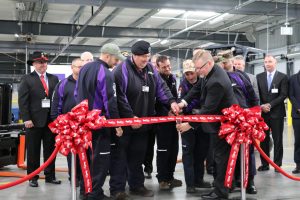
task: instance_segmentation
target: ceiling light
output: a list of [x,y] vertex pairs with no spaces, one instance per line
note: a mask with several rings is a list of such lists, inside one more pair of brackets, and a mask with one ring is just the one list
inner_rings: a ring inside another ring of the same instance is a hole
[[14,36],[17,38],[21,37],[18,35],[20,34],[15,33]]
[[210,24],[215,24],[223,20],[224,20],[225,17],[229,15],[229,13],[226,13],[222,14],[219,16],[213,19],[208,23]]
[[153,42],[150,44],[151,46],[156,44],[162,41],[161,40],[161,39],[156,40],[158,41]]
[[205,48],[212,45],[216,44],[217,43],[209,42],[207,43],[205,43],[199,46],[201,48]]
[[179,14],[177,15],[184,13],[185,11],[186,10],[172,9],[162,9],[156,14]]
[[218,13],[210,11],[187,11],[184,15],[184,17],[187,17],[191,15],[195,17],[211,17],[218,14]]
[[164,45],[165,44],[169,43],[169,40],[165,39],[161,41],[160,44]]

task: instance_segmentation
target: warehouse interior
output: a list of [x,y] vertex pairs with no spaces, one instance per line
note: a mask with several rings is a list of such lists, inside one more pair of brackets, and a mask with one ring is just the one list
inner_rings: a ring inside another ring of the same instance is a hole
[[[158,54],[170,56],[172,68],[172,73],[176,75],[178,83],[182,77],[182,62],[187,59],[191,59],[193,50],[198,48],[209,49],[230,49],[236,54],[245,55],[248,67],[246,71],[255,75],[264,71],[263,55],[271,54],[277,58],[277,70],[285,74],[289,77],[300,70],[300,0],[221,0],[217,1],[197,0],[153,0],[147,1],[125,0],[1,0],[0,15],[0,83],[2,93],[11,93],[11,98],[6,100],[7,104],[1,103],[1,112],[9,105],[12,109],[6,113],[14,114],[13,119],[1,116],[1,126],[11,122],[18,123],[18,96],[17,91],[22,76],[33,70],[27,65],[27,61],[34,51],[46,51],[49,56],[48,66],[54,65],[54,70],[62,66],[70,66],[73,59],[79,57],[81,53],[88,51],[92,53],[95,58],[99,56],[101,47],[107,43],[116,43],[122,51],[130,52],[131,46],[136,42],[142,40],[148,41],[151,45],[151,54]],[[257,195],[246,195],[250,199],[268,200],[299,199],[299,182],[288,179],[282,175],[271,170],[263,174],[258,172],[256,178]],[[14,200],[19,199],[71,199],[71,189],[66,172],[59,172],[58,177],[64,182],[59,186],[48,186],[43,183],[38,189],[30,188],[26,183],[0,191],[0,199]],[[155,174],[152,179],[146,180],[145,184],[155,191],[155,196],[147,199],[201,199],[200,195],[206,190],[199,190],[196,195],[185,194],[185,187],[176,188],[169,192],[163,192],[159,191]],[[284,163],[282,168],[290,173],[294,167],[293,156],[293,148],[294,142],[293,129],[286,116],[284,130]],[[0,162],[0,172],[11,172],[26,173],[14,164],[2,166]],[[180,162],[176,167],[176,177],[184,181],[183,166]],[[59,168],[66,168],[67,164],[64,156],[59,155],[56,162]],[[0,185],[17,179],[14,177],[0,176]],[[240,198],[240,190],[230,193],[231,198]],[[21,132],[17,130],[6,130],[2,133],[13,131],[12,135],[17,135]],[[10,84],[13,90],[8,91],[1,85]],[[105,193],[109,194],[108,186],[109,176],[105,185]],[[259,167],[259,155],[256,151],[256,162]],[[207,180],[213,181],[212,176],[206,175]],[[141,199],[134,195],[131,199]]]

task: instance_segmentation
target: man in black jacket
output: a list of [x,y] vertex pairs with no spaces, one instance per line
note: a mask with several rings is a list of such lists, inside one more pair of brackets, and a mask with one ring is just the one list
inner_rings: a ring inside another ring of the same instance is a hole
[[[18,91],[18,100],[21,116],[24,122],[26,129],[27,164],[27,174],[29,174],[36,170],[40,165],[40,156],[41,142],[43,139],[43,152],[45,162],[50,156],[54,149],[55,142],[53,134],[48,127],[48,123],[50,122],[50,117],[51,97],[56,84],[58,83],[58,78],[52,74],[46,73],[48,58],[46,53],[40,52],[34,52],[30,61],[29,59],[27,64],[34,67],[34,71],[31,73],[23,76]],[[61,180],[56,180],[55,173],[55,160],[46,168],[45,167],[44,173],[46,177],[46,183],[61,184]],[[32,187],[38,187],[38,175],[37,175],[31,179],[29,185]]]
[[[179,109],[177,104],[169,89],[156,70],[149,62],[151,48],[148,42],[141,40],[132,45],[131,51],[133,55],[121,63],[114,69],[114,73],[116,84],[118,107],[121,118],[134,118],[155,116],[155,101],[159,101],[164,104],[170,106],[172,110],[178,112]],[[127,199],[125,192],[126,179],[128,181],[130,192],[139,196],[150,197],[154,195],[153,191],[147,189],[144,185],[144,176],[142,166],[146,153],[148,140],[148,134],[151,129],[151,125],[145,125],[137,124],[130,127],[124,127],[124,133],[117,143],[119,152],[115,154],[117,156],[112,161],[110,188],[111,194],[118,199]]]
[[[283,140],[282,142],[284,123],[284,118],[286,114],[284,102],[288,94],[288,76],[276,70],[276,60],[272,55],[267,55],[264,60],[264,63],[266,71],[257,75],[258,88],[259,88],[260,101],[262,110],[262,116],[270,129],[266,133],[267,136],[263,142],[260,143],[261,147],[268,156],[270,155],[269,144],[269,135],[271,130],[272,135],[274,143],[274,161],[278,166],[282,166],[283,150]],[[261,161],[262,165],[258,169],[258,171],[264,171],[269,170],[269,165],[267,161],[261,156]]]
[[[193,56],[193,60],[197,72],[200,77],[203,77],[203,81],[197,83],[183,99],[179,106],[182,107],[187,106],[190,101],[195,97],[200,95],[201,108],[197,114],[206,115],[222,115],[222,109],[230,107],[232,105],[237,103],[233,91],[230,80],[225,71],[215,64],[213,58],[209,52],[204,50],[200,50]],[[200,126],[204,132],[211,135],[214,142],[214,157],[216,165],[216,170],[217,172],[215,182],[215,189],[208,194],[201,197],[204,199],[211,199],[228,198],[228,188],[225,188],[224,183],[227,164],[230,152],[230,145],[225,140],[218,137],[218,133],[220,128],[220,122],[214,123],[186,123],[178,124],[177,127],[178,131],[182,133],[200,125]]]

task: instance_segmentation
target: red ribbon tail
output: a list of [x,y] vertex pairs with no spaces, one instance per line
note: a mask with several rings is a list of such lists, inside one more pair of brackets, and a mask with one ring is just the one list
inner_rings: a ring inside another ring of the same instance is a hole
[[86,151],[84,148],[80,147],[79,148],[78,152],[80,163],[80,164],[82,172],[83,180],[84,178],[85,193],[89,193],[92,192],[92,180],[91,178],[89,166],[87,158]]
[[244,188],[247,188],[249,175],[249,150],[250,145],[249,144],[245,144],[244,154],[245,158],[244,156],[245,169],[244,180],[243,179]]
[[227,166],[226,175],[225,179],[224,186],[228,188],[231,188],[232,183],[235,170],[236,163],[238,155],[240,144],[236,143],[234,143],[231,148],[231,150]]

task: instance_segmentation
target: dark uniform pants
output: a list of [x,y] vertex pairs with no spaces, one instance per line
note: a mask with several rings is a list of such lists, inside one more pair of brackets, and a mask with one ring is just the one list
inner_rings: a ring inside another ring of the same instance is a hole
[[144,161],[146,152],[147,151],[148,137],[149,131],[131,131],[127,129],[123,129],[124,131],[121,137],[116,139],[116,146],[112,150],[112,155],[110,171],[110,193],[113,195],[119,192],[125,192],[126,181],[127,179],[130,189],[134,189],[139,188],[144,186],[144,175],[142,165]]
[[176,128],[176,123],[174,122],[167,122],[169,123],[164,123],[158,124],[157,129],[157,176],[158,182],[167,181],[174,179],[174,173],[177,160],[178,151],[179,147],[178,140],[179,139],[178,132]]
[[[29,174],[36,170],[36,169],[40,167],[40,159],[41,143],[43,140],[43,149],[44,163],[49,158],[53,151],[55,147],[55,135],[50,131],[48,127],[43,127],[41,128],[35,127],[27,129],[26,130],[26,136],[27,158],[27,174]],[[47,180],[50,180],[55,179],[55,158],[48,167],[45,168],[44,173],[46,177]],[[36,176],[31,179],[36,181],[39,177],[37,174]]]
[[153,125],[153,127],[151,131],[149,133],[148,140],[147,149],[144,161],[144,172],[151,173],[153,172],[153,165],[154,149],[155,143],[156,129],[156,125]]
[[207,155],[209,147],[209,134],[205,133],[201,131],[201,128],[197,128],[196,130],[192,129],[182,134],[181,133],[182,143],[182,159],[184,168],[184,172],[186,184],[189,187],[191,187],[202,182],[203,181],[204,173],[204,161]]
[[102,188],[106,178],[109,169],[110,163],[111,149],[110,151],[111,146],[110,142],[111,138],[111,131],[113,131],[109,128],[104,128],[94,131],[92,131],[93,137],[93,152],[91,152],[92,158],[90,166],[91,170],[92,184],[92,193],[89,194],[89,199],[103,199],[104,195],[103,190]]
[[[270,135],[270,128],[272,132],[272,136],[274,143],[274,162],[279,166],[283,165],[282,164],[283,152],[283,141],[282,136],[283,138],[284,119],[282,118],[278,118],[280,119],[265,119],[266,124],[269,126],[269,130],[264,133],[266,133],[266,137],[264,141],[259,144],[268,157],[270,157],[270,148],[269,143],[270,139],[269,135]],[[267,161],[261,156],[261,162],[263,166],[267,166],[269,165]]]
[[294,162],[299,165],[300,165],[300,118],[293,118],[293,125],[295,141],[294,146]]

